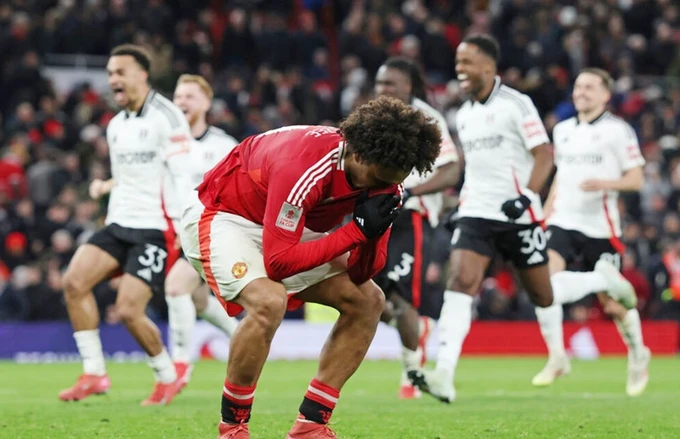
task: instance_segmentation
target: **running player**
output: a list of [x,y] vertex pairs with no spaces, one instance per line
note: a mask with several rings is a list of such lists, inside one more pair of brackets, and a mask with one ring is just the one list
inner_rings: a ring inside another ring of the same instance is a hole
[[[388,322],[395,318],[402,345],[402,363],[403,367],[399,397],[405,399],[419,397],[420,393],[407,378],[406,371],[423,365],[425,361],[424,346],[427,340],[426,333],[430,334],[429,320],[438,318],[440,310],[432,307],[442,301],[422,296],[427,292],[441,295],[441,291],[426,290],[425,279],[430,258],[431,241],[440,216],[443,204],[442,190],[453,187],[458,179],[458,156],[446,123],[442,115],[425,102],[425,84],[422,73],[415,63],[405,58],[395,57],[387,60],[378,70],[375,81],[375,91],[378,96],[385,95],[395,97],[417,108],[436,121],[442,133],[441,151],[431,174],[421,175],[415,170],[404,182],[406,196],[403,208],[394,223],[388,247],[387,264],[375,280],[385,293],[388,301],[381,320]],[[429,319],[420,321],[421,314]]]
[[456,70],[462,89],[471,96],[458,111],[456,123],[465,156],[465,178],[462,190],[457,227],[452,236],[451,274],[444,297],[439,324],[440,346],[436,369],[432,371],[410,370],[409,375],[415,385],[446,403],[455,400],[453,379],[463,342],[470,328],[472,299],[478,293],[485,271],[496,253],[512,261],[532,301],[539,306],[548,306],[553,302],[547,265],[546,241],[541,224],[542,215],[540,198],[537,194],[543,186],[552,169],[552,156],[547,135],[537,111],[530,98],[502,84],[497,74],[498,44],[490,35],[469,36],[457,48]]
[[123,273],[115,305],[124,324],[148,356],[148,362],[154,373],[156,382],[153,392],[143,405],[168,404],[179,390],[174,365],[163,344],[158,327],[144,314],[153,292],[162,292],[166,271],[173,264],[178,252],[174,246],[175,234],[172,220],[178,220],[183,201],[178,194],[189,193],[190,180],[189,167],[185,166],[190,146],[190,130],[182,111],[148,85],[150,59],[143,49],[132,45],[122,45],[113,49],[107,65],[108,81],[115,101],[122,109],[110,122],[107,131],[107,140],[110,150],[112,179],[107,181],[94,180],[90,187],[90,195],[96,199],[110,192],[105,228],[93,235],[74,255],[64,276],[65,298],[77,346],[83,361],[84,372],[74,386],[61,392],[59,396],[63,401],[80,400],[90,395],[108,392],[110,384],[106,371],[98,328],[99,318],[92,287],[120,269]]
[[[184,387],[189,380],[192,371],[190,353],[192,336],[197,314],[221,330],[230,337],[238,323],[236,319],[227,315],[217,298],[210,294],[210,289],[184,257],[180,257],[172,267],[166,279],[165,290],[169,320],[171,353],[179,379]],[[184,113],[188,122],[194,139],[189,159],[193,173],[191,189],[196,188],[203,181],[203,175],[228,154],[239,142],[217,127],[207,125],[206,116],[211,104],[214,90],[202,76],[185,74],[178,79],[174,95],[174,102]]]
[[[596,291],[606,313],[612,316],[629,352],[626,393],[631,396],[641,395],[647,384],[650,352],[643,342],[639,313],[635,307],[635,295],[633,287],[618,272],[621,268],[621,258],[624,247],[620,240],[621,226],[617,202],[619,191],[639,191],[644,181],[643,167],[644,163],[634,130],[626,122],[606,111],[614,81],[607,72],[596,68],[586,68],[577,77],[573,91],[573,99],[578,115],[556,125],[553,132],[557,172],[545,208],[548,226],[548,245],[549,265],[553,289],[571,295],[571,303]],[[570,373],[570,363],[564,347],[562,326],[563,310],[561,305],[554,305],[547,308],[536,308],[537,316],[549,353],[549,359],[544,369],[531,381],[537,386],[550,385],[558,376]],[[617,278],[620,288],[627,290],[621,305],[602,292],[608,289],[608,277]],[[564,271],[577,260],[581,261],[582,272]]]
[[[181,239],[186,256],[221,299],[231,316],[245,308],[246,313],[231,341],[226,378],[222,395],[222,419],[219,428],[221,438],[243,439],[249,437],[248,424],[257,382],[269,351],[270,344],[287,308],[307,301],[334,307],[340,315],[321,353],[318,372],[307,389],[298,417],[287,438],[335,438],[335,434],[326,425],[338,400],[341,388],[359,366],[375,333],[384,304],[384,294],[371,279],[384,266],[390,226],[397,214],[396,207],[401,202],[399,185],[415,168],[420,172],[430,171],[440,149],[441,133],[433,120],[396,99],[382,97],[358,108],[337,128],[318,126],[290,126],[247,138],[231,154],[208,173],[198,189],[198,200],[183,214]],[[327,233],[351,213],[354,219],[331,233]]]

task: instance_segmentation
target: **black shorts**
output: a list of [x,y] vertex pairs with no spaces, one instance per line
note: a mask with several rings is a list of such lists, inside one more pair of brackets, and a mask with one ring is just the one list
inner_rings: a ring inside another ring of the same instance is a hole
[[97,246],[115,258],[118,262],[122,271],[140,279],[150,286],[155,293],[162,293],[166,274],[169,269],[175,261],[178,253],[173,244],[168,245],[168,239],[165,232],[153,229],[135,229],[123,227],[116,224],[110,224],[97,232],[89,239],[88,243]]
[[593,271],[594,267],[598,260],[603,259],[607,260],[621,270],[621,253],[624,249],[623,246],[617,238],[612,239],[602,238],[591,238],[578,231],[564,229],[552,225],[548,227],[548,248],[553,250],[562,256],[568,266],[577,264],[579,268],[585,271]]
[[410,210],[402,210],[393,224],[390,239],[388,244],[387,261],[383,269],[374,280],[388,296],[395,292],[416,308],[424,315],[438,314],[440,310],[431,308],[436,308],[438,301],[423,296],[430,293],[430,289],[425,287],[425,274],[431,259],[429,250],[434,231],[426,217],[418,212]]
[[518,269],[522,269],[541,266],[547,264],[547,239],[540,223],[529,224],[518,224],[480,218],[462,217],[458,221],[452,237],[452,248],[470,250],[493,259],[498,252],[506,261],[510,261]]

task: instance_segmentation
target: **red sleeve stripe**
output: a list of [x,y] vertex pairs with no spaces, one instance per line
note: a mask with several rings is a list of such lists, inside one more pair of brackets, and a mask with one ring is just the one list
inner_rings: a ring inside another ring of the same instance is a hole
[[338,150],[333,150],[305,171],[305,172],[298,180],[291,191],[287,199],[287,202],[294,205],[301,205],[304,198],[318,179],[319,174],[323,174],[324,177],[330,171],[333,164],[337,162]]

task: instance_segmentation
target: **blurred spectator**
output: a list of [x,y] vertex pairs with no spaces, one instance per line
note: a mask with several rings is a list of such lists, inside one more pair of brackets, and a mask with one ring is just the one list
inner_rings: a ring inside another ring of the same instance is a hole
[[[0,2],[0,140],[0,319],[58,318],[65,316],[60,294],[61,274],[75,248],[100,226],[107,202],[87,200],[87,183],[95,178],[106,179],[111,175],[105,127],[117,110],[89,83],[79,83],[63,96],[57,93],[42,69],[47,63],[73,63],[71,55],[107,55],[113,46],[130,41],[145,46],[153,58],[150,77],[157,90],[170,94],[180,73],[197,72],[209,79],[216,91],[209,121],[239,139],[287,124],[323,124],[334,126],[353,109],[372,98],[373,75],[388,56],[402,54],[422,66],[428,80],[428,100],[444,114],[455,137],[455,113],[464,99],[455,75],[455,48],[468,33],[493,31],[502,46],[500,75],[505,83],[531,96],[540,111],[549,132],[556,123],[575,114],[569,93],[576,74],[584,66],[603,67],[613,74],[617,86],[609,110],[631,123],[637,132],[647,164],[645,185],[640,193],[620,196],[625,244],[624,271],[636,286],[645,317],[680,318],[680,296],[674,294],[680,237],[680,5],[670,0],[585,1],[547,0],[470,1],[401,0],[392,2],[343,0],[297,2],[289,0],[230,1],[102,0],[62,0],[43,2]],[[479,306],[480,318],[532,318],[532,308],[507,271],[503,268],[487,282]],[[112,323],[116,322],[115,281],[101,283],[94,289],[100,311]],[[571,307],[567,316],[582,321],[599,316],[590,298]],[[433,285],[445,278],[447,247],[442,245],[440,261],[428,269],[428,281]],[[163,299],[153,302],[151,315],[163,315]]]

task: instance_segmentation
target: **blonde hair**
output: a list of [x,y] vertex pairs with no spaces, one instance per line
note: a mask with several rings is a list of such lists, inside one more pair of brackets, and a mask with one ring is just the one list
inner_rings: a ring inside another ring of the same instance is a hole
[[588,67],[581,70],[578,74],[586,73],[595,75],[599,77],[602,81],[603,86],[611,93],[614,89],[614,80],[608,72],[603,69],[591,67]]
[[212,101],[214,94],[213,90],[211,86],[205,78],[199,75],[186,74],[182,74],[179,78],[177,82],[178,86],[184,83],[193,83],[197,84],[204,94]]

